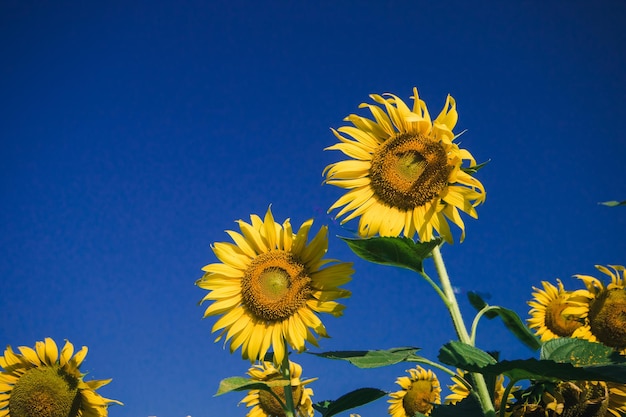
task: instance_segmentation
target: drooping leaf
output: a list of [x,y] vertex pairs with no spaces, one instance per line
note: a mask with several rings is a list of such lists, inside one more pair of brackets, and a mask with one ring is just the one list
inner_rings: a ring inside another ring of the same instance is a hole
[[[514,380],[580,380],[607,381],[621,383],[626,383],[626,363],[616,363],[604,365],[583,366],[577,367],[570,363],[562,363],[544,359],[540,360],[533,358],[521,360],[505,360],[495,363],[481,364],[476,360],[460,360],[455,356],[456,360],[447,362],[443,360],[440,350],[440,360],[445,363],[456,366],[467,371],[495,375],[502,374]],[[456,349],[457,354],[463,353],[461,349]],[[449,360],[448,355],[443,358]]]
[[501,373],[513,378],[524,379],[551,380],[581,380],[606,381],[622,383],[626,383],[626,364],[620,364],[585,366],[577,367],[570,363],[561,363],[550,360],[539,360],[532,358],[524,360],[502,361],[495,365],[491,365],[484,368],[484,371],[495,373]]
[[[537,350],[542,346],[539,340],[523,322],[519,316],[512,310],[497,306],[490,306],[490,309],[484,316],[489,319],[499,316],[506,327],[524,344],[533,350]],[[473,307],[480,311],[489,305],[476,293],[474,292],[468,292],[468,297]]]
[[415,242],[411,239],[403,237],[373,237],[362,239],[342,238],[348,245],[353,252],[364,260],[375,263],[406,268],[419,272],[423,272],[423,260],[430,256],[433,249],[441,243],[442,238],[436,238],[428,242]]
[[556,362],[567,362],[579,366],[604,365],[623,363],[626,362],[626,357],[620,355],[611,348],[600,343],[592,342],[580,339],[568,338],[559,338],[548,341],[542,347],[540,358],[552,360]]
[[351,351],[334,351],[317,353],[309,352],[311,354],[330,359],[336,359],[345,360],[360,368],[374,368],[392,365],[416,357],[415,352],[421,349],[416,347],[400,347],[386,350],[373,350]]
[[[436,405],[430,413],[430,417],[457,417],[461,416],[466,417],[484,417],[481,407],[475,396],[469,396],[454,405]],[[420,416],[424,416],[422,413]]]
[[386,395],[387,392],[374,388],[360,388],[344,395],[335,400],[327,400],[313,404],[313,408],[322,414],[322,417],[330,417],[345,411],[368,403],[378,399]]
[[626,200],[622,201],[610,201],[600,202],[599,204],[610,207],[622,206],[626,206]]
[[489,158],[488,160],[482,163],[476,165],[472,167],[462,167],[461,170],[471,175],[472,174],[476,173],[479,170],[488,164],[491,160]]
[[[470,303],[477,311],[481,311],[484,308],[489,306],[478,293],[471,291],[467,292],[468,299]],[[484,315],[486,318],[491,319],[497,317],[497,313],[491,311],[487,311]]]
[[490,364],[495,364],[497,361],[490,355],[486,352],[480,349],[458,341],[453,341],[448,343],[447,343],[440,349],[438,358],[442,363],[459,368],[467,370],[478,369]]
[[264,381],[254,381],[248,378],[242,377],[231,377],[221,380],[215,396],[222,395],[229,392],[236,391],[242,391],[256,389],[269,391],[273,387],[283,387],[289,385],[289,381],[285,380]]

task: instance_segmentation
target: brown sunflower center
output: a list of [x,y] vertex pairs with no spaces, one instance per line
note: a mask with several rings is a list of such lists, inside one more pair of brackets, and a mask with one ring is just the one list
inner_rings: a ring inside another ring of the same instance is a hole
[[433,406],[432,404],[436,402],[438,397],[438,393],[432,385],[431,381],[425,380],[419,380],[411,383],[411,385],[407,391],[406,395],[403,398],[403,407],[407,415],[408,416],[412,416],[419,412],[423,414],[427,414],[432,410]]
[[[285,417],[285,413],[277,399],[270,393],[268,391],[260,390],[259,393],[259,404],[261,408],[268,416]],[[291,386],[294,406],[296,406],[300,403],[302,396],[302,385]],[[280,398],[283,403],[285,402],[285,396],[284,387],[272,387],[270,390]]]
[[613,289],[604,291],[591,304],[589,312],[589,319],[592,334],[596,336],[599,341],[606,345],[619,350],[626,348],[626,290],[615,288]]
[[41,367],[31,369],[21,376],[11,391],[9,399],[9,408],[11,417],[75,417],[79,411],[81,397],[77,389],[78,380],[74,377],[55,367]]
[[378,198],[387,205],[405,211],[409,211],[430,201],[436,196],[447,186],[450,173],[454,167],[449,165],[447,155],[443,146],[423,135],[404,133],[387,140],[373,155],[370,170],[371,187]]
[[244,305],[258,318],[265,321],[278,321],[291,316],[304,305],[311,295],[310,278],[305,267],[292,253],[283,251],[272,251],[260,255],[255,258],[245,272],[242,281],[242,300]]
[[581,381],[579,382],[566,382],[560,383],[557,387],[557,393],[560,393],[563,399],[563,416],[582,417],[604,417],[607,413],[609,398],[609,392],[605,383],[592,381]]
[[561,337],[570,337],[576,329],[583,324],[573,318],[562,314],[567,305],[561,297],[552,300],[546,307],[545,314],[545,326],[555,334]]

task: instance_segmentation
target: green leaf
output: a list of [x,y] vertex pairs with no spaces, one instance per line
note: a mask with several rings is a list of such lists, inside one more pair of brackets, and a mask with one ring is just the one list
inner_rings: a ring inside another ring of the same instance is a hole
[[499,374],[503,374],[512,379],[557,380],[581,380],[606,381],[622,383],[626,383],[626,364],[618,364],[577,367],[570,363],[561,363],[550,360],[539,360],[532,358],[524,360],[502,361],[496,364],[485,366],[480,372]]
[[430,417],[456,417],[460,416],[467,417],[484,417],[480,404],[474,395],[466,397],[466,398],[454,405],[436,405],[430,413]]
[[386,392],[375,388],[360,388],[344,395],[335,400],[328,400],[313,404],[313,408],[322,414],[322,417],[330,417],[345,411],[368,403],[378,399],[386,395]]
[[513,380],[582,380],[607,381],[621,383],[626,383],[626,363],[613,363],[604,365],[584,366],[577,367],[570,363],[561,363],[550,360],[532,358],[523,360],[505,360],[498,362],[487,363],[486,353],[476,348],[457,342],[451,342],[455,345],[447,344],[440,350],[439,358],[441,362],[472,372],[495,375],[503,374]]
[[460,169],[466,173],[470,174],[470,175],[475,173],[482,168],[488,164],[491,160],[490,159],[482,163],[476,165],[472,167],[463,167]]
[[[564,341],[548,343],[542,352],[542,359],[506,360],[498,362],[486,352],[469,345],[456,341],[445,344],[439,352],[439,360],[443,363],[471,372],[495,375],[502,374],[514,380],[587,380],[626,383],[626,360],[591,343],[569,342]],[[575,366],[571,361],[594,363],[587,366]],[[588,355],[596,359],[589,359],[584,356]],[[555,358],[565,362],[555,362]]]
[[556,362],[564,362],[571,363],[577,366],[606,365],[621,363],[626,362],[626,357],[620,355],[611,348],[600,343],[590,342],[585,340],[569,338],[558,338],[549,341],[544,344],[542,348],[540,358],[552,360]]
[[415,242],[411,239],[403,237],[373,237],[362,239],[342,238],[348,245],[353,252],[361,258],[370,262],[393,266],[397,266],[410,269],[419,272],[423,272],[423,260],[429,256],[434,248],[442,242],[442,238],[436,238],[428,242]]
[[496,360],[486,352],[470,345],[457,341],[453,341],[444,345],[439,352],[438,358],[442,363],[459,368],[467,370],[476,369],[480,369],[486,365],[495,364]]
[[276,380],[264,382],[262,381],[254,381],[248,378],[242,377],[231,377],[221,380],[218,389],[215,395],[216,396],[222,395],[229,392],[236,391],[242,391],[256,389],[269,391],[273,387],[282,387],[290,385],[288,380]]
[[626,200],[622,201],[608,201],[598,203],[609,207],[624,206],[626,205]]
[[[536,350],[542,346],[539,340],[523,322],[519,316],[512,310],[497,306],[490,306],[490,310],[484,315],[489,319],[498,316],[500,317],[503,323],[520,341],[531,349]],[[488,305],[477,293],[469,292],[468,297],[472,305],[479,311],[488,306]]]
[[[489,306],[482,298],[478,293],[472,291],[468,291],[467,295],[470,303],[477,311],[481,311],[484,308]],[[491,319],[497,317],[497,313],[491,311],[487,311],[484,315],[486,318]]]
[[415,357],[415,352],[421,349],[416,347],[401,347],[399,348],[393,348],[386,350],[341,351],[334,351],[317,353],[309,352],[311,354],[330,359],[336,359],[345,360],[360,368],[374,368],[392,365],[401,362],[406,361],[410,358]]

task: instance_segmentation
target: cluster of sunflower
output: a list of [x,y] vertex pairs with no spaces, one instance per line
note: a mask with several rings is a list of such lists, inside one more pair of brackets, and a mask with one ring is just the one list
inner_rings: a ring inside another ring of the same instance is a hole
[[[623,267],[599,268],[613,277],[607,288],[596,278],[581,277],[588,289],[569,293],[544,282],[544,289],[536,291],[528,327],[510,310],[488,305],[476,294],[472,302],[478,310],[471,332],[466,329],[439,247],[454,240],[449,223],[460,228],[460,242],[465,238],[465,226],[460,212],[477,219],[476,207],[485,201],[486,192],[481,182],[473,175],[485,164],[478,165],[470,152],[459,147],[454,132],[458,117],[455,100],[448,95],[442,112],[433,120],[415,88],[411,107],[395,95],[370,95],[375,104],[360,104],[371,113],[371,118],[351,114],[344,120],[351,124],[331,130],[339,142],[325,149],[340,151],[349,157],[324,168],[325,183],[348,190],[330,208],[343,223],[358,218],[358,239],[344,239],[357,256],[372,262],[413,269],[430,284],[448,309],[459,340],[443,346],[438,359],[457,371],[405,349],[313,353],[324,358],[346,360],[363,369],[409,361],[426,364],[452,376],[451,392],[441,405],[441,386],[434,372],[417,364],[395,382],[402,388],[394,393],[365,387],[334,400],[313,403],[311,383],[316,379],[302,379],[302,367],[289,359],[289,351],[303,353],[309,344],[318,347],[318,337],[329,337],[318,313],[340,316],[344,307],[336,301],[351,295],[343,286],[351,280],[352,264],[324,258],[328,248],[328,233],[325,225],[308,241],[312,220],[304,222],[296,232],[288,219],[278,224],[269,208],[263,218],[253,213],[249,222],[238,220],[239,231],[226,230],[233,242],[217,242],[211,247],[219,262],[203,267],[205,274],[195,283],[208,292],[201,302],[210,301],[203,317],[220,316],[211,329],[230,347],[231,353],[240,348],[242,357],[253,363],[246,377],[232,377],[221,381],[218,394],[234,391],[248,391],[242,402],[249,407],[248,417],[312,417],[317,411],[328,417],[388,395],[388,412],[392,417],[435,416],[556,416],[571,417],[621,415],[626,411],[625,368],[614,359],[601,358],[612,374],[601,374],[597,380],[575,360],[591,347],[542,345],[551,339],[580,338],[624,353],[626,346],[626,297]],[[480,316],[499,316],[524,343],[543,352],[540,366],[548,364],[543,372],[530,360],[511,365],[475,347],[475,326]],[[432,258],[440,283],[436,283],[423,269],[423,260]],[[514,384],[522,378],[531,382],[525,390]],[[570,360],[560,357],[567,347]],[[582,365],[597,365],[589,359]]]
[[[316,412],[329,417],[386,396],[391,417],[438,416],[509,416],[584,417],[623,416],[626,409],[626,282],[624,266],[597,267],[612,278],[610,285],[590,276],[578,276],[587,288],[568,292],[558,280],[558,287],[545,282],[535,291],[527,326],[513,311],[487,304],[475,293],[469,298],[478,312],[468,332],[439,248],[445,243],[454,243],[450,222],[460,228],[460,242],[465,238],[465,225],[460,212],[477,219],[476,207],[485,201],[485,188],[474,175],[481,167],[468,150],[460,148],[453,133],[458,117],[455,100],[448,95],[441,113],[433,120],[415,88],[411,107],[395,95],[370,95],[375,104],[362,103],[372,118],[351,114],[344,120],[350,124],[331,131],[340,142],[326,149],[340,151],[350,158],[324,168],[325,183],[348,190],[330,208],[343,223],[358,218],[358,239],[344,239],[355,254],[368,261],[409,269],[419,274],[442,300],[451,317],[458,339],[441,347],[437,363],[416,354],[417,349],[405,348],[371,351],[322,352],[313,354],[323,358],[346,360],[363,369],[406,362],[420,363],[396,380],[401,389],[392,393],[372,388],[357,389],[332,401],[313,403],[311,383],[317,378],[303,379],[302,367],[289,359],[290,353],[302,353],[328,334],[319,314],[342,315],[344,306],[337,301],[352,295],[343,286],[349,282],[354,271],[351,263],[325,258],[328,247],[328,229],[324,225],[309,239],[313,221],[307,220],[295,231],[289,219],[277,223],[269,207],[263,217],[252,213],[249,221],[237,220],[239,231],[226,230],[232,242],[216,242],[211,246],[218,262],[207,265],[196,285],[208,292],[200,302],[210,302],[203,317],[219,316],[212,329],[233,353],[240,348],[242,357],[252,363],[247,377],[231,377],[221,381],[218,392],[247,391],[241,402],[250,408],[247,417],[313,417]],[[0,417],[106,417],[108,405],[119,402],[101,397],[94,391],[110,380],[84,381],[79,368],[87,352],[86,346],[73,357],[73,345],[67,341],[60,354],[54,341],[49,338],[32,348],[20,347],[18,354],[8,347],[0,361]],[[524,344],[541,351],[541,360],[499,361],[496,354],[484,352],[475,346],[476,325],[481,317],[499,317]],[[421,364],[448,374],[452,378],[451,392],[441,405],[441,386],[435,373]],[[432,258],[439,282],[424,272],[425,259]],[[515,385],[519,380],[531,381],[525,389]]]
[[[606,284],[600,279],[587,275],[574,275],[583,282],[585,288],[568,291],[559,279],[556,286],[549,282],[542,282],[543,289],[534,287],[533,300],[528,303],[531,307],[528,325],[545,342],[561,338],[569,338],[580,339],[598,343],[613,349],[617,355],[626,356],[626,279],[624,266],[616,265],[603,266],[596,265],[597,269],[610,278],[610,283]],[[564,381],[551,385],[551,392],[547,392],[535,402],[524,402],[517,406],[515,415],[544,415],[548,416],[565,415],[597,416],[610,415],[617,417],[626,414],[626,384],[600,381]],[[527,414],[519,414],[522,410]]]

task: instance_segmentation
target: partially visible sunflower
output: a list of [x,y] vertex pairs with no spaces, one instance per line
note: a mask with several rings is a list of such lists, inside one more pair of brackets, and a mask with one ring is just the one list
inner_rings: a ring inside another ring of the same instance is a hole
[[433,404],[441,404],[441,389],[437,376],[430,370],[426,370],[419,366],[415,368],[407,370],[410,377],[403,376],[398,378],[395,382],[402,388],[401,390],[390,394],[388,413],[393,417],[412,417],[418,412],[429,415],[433,408]]
[[[313,417],[314,413],[311,397],[313,394],[313,390],[305,386],[318,378],[314,378],[303,381],[301,380],[302,370],[301,366],[295,363],[290,361],[289,366],[293,401],[297,416],[304,417]],[[263,390],[255,389],[249,391],[248,395],[240,402],[253,409],[248,412],[247,417],[284,417],[285,413],[277,399],[270,392]],[[282,379],[283,377],[280,371],[276,369],[272,362],[263,361],[259,364],[254,365],[249,369],[248,373],[253,381],[259,381],[268,382]],[[285,398],[284,386],[271,387],[272,392],[284,402]]]
[[485,191],[481,182],[460,167],[464,160],[469,161],[470,167],[476,166],[475,160],[468,150],[459,148],[452,130],[456,125],[458,117],[455,100],[449,95],[443,109],[436,119],[432,121],[424,101],[419,98],[418,91],[414,88],[413,105],[411,109],[397,96],[390,94],[370,96],[378,105],[363,103],[358,107],[370,109],[374,120],[352,114],[345,119],[354,125],[331,130],[341,142],[325,149],[340,151],[351,158],[327,166],[324,170],[325,182],[349,190],[329,208],[329,212],[343,206],[336,217],[350,213],[343,219],[342,224],[361,215],[357,232],[362,236],[398,236],[402,233],[411,238],[417,233],[421,241],[431,241],[435,231],[451,244],[453,240],[447,219],[458,226],[462,230],[461,242],[465,235],[465,228],[459,210],[477,219],[476,206],[485,200]]
[[3,370],[0,374],[0,417],[107,417],[109,404],[123,404],[118,401],[105,398],[96,393],[96,389],[109,383],[112,379],[84,381],[84,376],[79,369],[88,351],[86,345],[72,357],[74,350],[73,345],[67,340],[59,355],[57,346],[53,339],[47,338],[43,341],[37,341],[34,349],[24,346],[18,347],[19,353],[14,352],[9,345],[4,352],[4,356],[0,357],[0,366]]
[[295,235],[288,219],[281,225],[275,222],[269,207],[263,221],[258,215],[251,215],[251,224],[238,220],[241,233],[226,231],[235,243],[217,242],[211,248],[220,262],[204,266],[205,275],[195,283],[209,292],[201,301],[214,301],[205,311],[204,316],[223,315],[213,326],[212,331],[222,330],[216,341],[225,336],[225,343],[229,341],[231,353],[241,346],[243,358],[252,360],[262,359],[272,347],[276,363],[281,363],[286,353],[286,343],[299,352],[304,350],[306,341],[317,346],[316,335],[328,337],[326,329],[315,313],[329,313],[336,317],[342,315],[344,306],[333,300],[350,296],[350,292],[338,287],[350,281],[353,271],[352,264],[329,259],[322,259],[328,248],[327,226],[322,227],[312,240],[307,243],[309,233],[313,220],[305,221]]
[[540,397],[532,401],[528,400],[533,396],[523,395],[519,396],[521,400],[512,407],[511,417],[557,417],[561,416],[574,417],[605,417],[609,415],[620,417],[626,412],[626,391],[615,384],[598,381],[564,381],[557,384],[553,389],[543,391]]
[[611,282],[605,286],[602,281],[594,277],[586,275],[574,275],[584,283],[586,290],[579,290],[573,293],[569,299],[570,306],[563,312],[582,321],[584,324],[573,332],[572,337],[579,338],[595,342],[599,342],[626,355],[626,279],[624,266],[614,265],[609,265],[608,268],[600,265],[596,265],[597,270],[611,277]]
[[[469,396],[470,390],[458,379],[463,377],[467,374],[461,370],[457,370],[459,377],[453,377],[454,384],[447,387],[453,392],[446,396],[444,402],[446,404],[455,404]],[[493,395],[494,407],[497,412],[500,408],[503,396],[505,391],[504,380],[505,380],[503,375],[497,375]],[[508,393],[507,403],[511,403],[514,399],[514,392],[520,388],[516,386]]]
[[582,323],[575,318],[563,314],[564,310],[570,305],[568,301],[571,292],[565,290],[561,281],[557,279],[557,287],[546,281],[542,281],[543,289],[532,287],[536,291],[532,293],[534,299],[527,303],[532,307],[528,314],[532,317],[527,320],[529,328],[534,329],[537,335],[541,336],[541,341],[543,342],[560,337],[570,337],[576,329],[582,326]]

